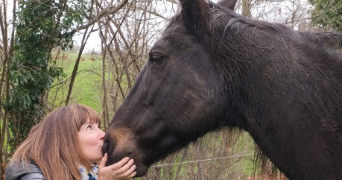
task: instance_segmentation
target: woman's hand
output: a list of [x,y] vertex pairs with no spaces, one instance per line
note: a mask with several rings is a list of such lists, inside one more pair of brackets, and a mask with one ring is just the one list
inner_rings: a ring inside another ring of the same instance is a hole
[[134,160],[132,158],[131,160],[127,157],[124,158],[120,161],[114,164],[109,166],[105,166],[107,159],[107,152],[102,159],[99,165],[98,174],[98,179],[101,180],[117,180],[128,179],[134,177],[136,174],[136,172],[134,171],[136,167],[137,166],[133,165]]

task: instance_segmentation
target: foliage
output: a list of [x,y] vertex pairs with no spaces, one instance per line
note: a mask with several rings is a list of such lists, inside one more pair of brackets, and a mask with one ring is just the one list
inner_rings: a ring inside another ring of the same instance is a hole
[[315,8],[313,10],[311,16],[312,14],[312,22],[319,27],[328,30],[334,29],[336,31],[342,32],[342,0],[332,0],[334,1],[328,0],[309,0],[311,4],[313,4]]
[[[86,105],[94,109],[98,112],[101,112],[102,108],[101,99],[102,94],[101,89],[101,73],[102,61],[100,61],[101,56],[93,55],[89,55],[83,54],[80,61],[79,66],[77,73],[77,79],[74,84],[74,89],[72,93],[72,98],[71,103],[77,103]],[[67,84],[61,84],[58,82],[54,82],[49,92],[49,96],[47,100],[50,106],[58,107],[64,104],[63,101],[66,97],[68,90]],[[66,76],[62,78],[66,83],[70,79],[75,65],[78,54],[74,53],[67,52],[60,56],[57,55],[57,64],[61,66]],[[53,52],[53,56],[55,56]]]
[[65,0],[60,0],[55,2],[50,0],[42,0],[38,1],[26,0],[20,2],[17,14],[17,21],[14,25],[17,33],[15,38],[14,57],[10,60],[8,79],[11,86],[10,96],[5,103],[3,107],[9,111],[10,115],[10,128],[13,134],[13,141],[11,146],[15,147],[25,139],[31,128],[34,124],[38,123],[45,110],[43,97],[54,81],[63,75],[63,69],[57,66],[55,61],[51,57],[51,51],[53,47],[60,46],[65,50],[72,47],[72,37],[75,32],[75,26],[82,24],[82,12],[85,12],[84,8],[86,3],[82,1],[72,1],[69,3]]

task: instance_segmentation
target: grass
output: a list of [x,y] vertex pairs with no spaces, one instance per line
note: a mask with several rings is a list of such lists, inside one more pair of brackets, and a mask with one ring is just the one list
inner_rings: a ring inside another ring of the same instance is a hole
[[[74,83],[70,103],[77,103],[86,105],[94,109],[98,112],[100,112],[102,108],[101,101],[102,94],[101,87],[102,84],[101,71],[102,62],[101,62],[99,57],[95,57],[90,55],[83,55],[79,64],[76,78]],[[76,62],[77,54],[65,54],[63,58],[62,54],[58,63],[58,65],[62,67],[66,77],[60,80],[67,82],[62,86],[55,86],[50,93],[53,97],[57,93],[55,104],[59,104],[64,105],[63,102],[66,98],[68,91],[70,82],[70,78],[74,67]],[[94,60],[89,59],[94,57]],[[56,80],[55,85],[58,83]]]
[[[199,139],[197,142],[192,143],[187,147],[169,156],[165,159],[151,166],[151,167],[147,175],[140,179],[180,179],[182,180],[191,179],[248,179],[254,172],[253,156],[254,148],[254,144],[248,133],[242,132],[231,133],[225,127],[222,131],[212,132]],[[237,137],[237,139],[231,137],[231,135]]]

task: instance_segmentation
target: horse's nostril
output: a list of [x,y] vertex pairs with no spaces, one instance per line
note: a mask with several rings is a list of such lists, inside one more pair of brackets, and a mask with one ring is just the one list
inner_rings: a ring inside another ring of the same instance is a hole
[[129,156],[133,155],[133,152],[129,151],[128,150],[127,157],[131,157]]
[[110,158],[110,157],[114,152],[115,148],[115,144],[113,140],[111,138],[107,137],[105,137],[104,140],[102,150],[102,152],[103,156],[106,152],[107,153],[109,160]]
[[102,149],[102,154],[104,155],[107,151],[108,153],[108,146],[109,146],[107,141],[104,141]]
[[110,139],[106,138],[104,138],[104,140],[102,150],[102,154],[104,155],[106,153],[111,153],[109,152],[110,150],[111,144],[110,143]]

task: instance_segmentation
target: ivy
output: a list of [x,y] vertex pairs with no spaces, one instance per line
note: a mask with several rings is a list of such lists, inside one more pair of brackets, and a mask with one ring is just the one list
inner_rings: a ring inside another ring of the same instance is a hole
[[17,12],[17,22],[13,25],[16,29],[15,45],[13,49],[15,53],[9,64],[9,69],[8,80],[11,86],[9,99],[3,104],[3,108],[7,109],[10,114],[10,122],[9,126],[13,134],[12,148],[15,147],[24,140],[32,127],[40,121],[45,112],[44,101],[43,97],[50,88],[53,82],[60,77],[64,75],[62,68],[57,66],[55,61],[51,58],[51,52],[54,47],[61,46],[63,51],[72,48],[73,43],[72,38],[75,32],[75,29],[83,23],[83,16],[87,15],[86,8],[86,2],[81,0],[76,1],[58,0],[22,0],[19,5],[19,9]]

